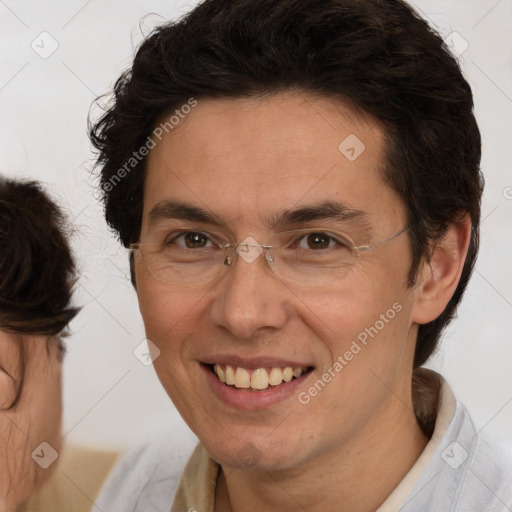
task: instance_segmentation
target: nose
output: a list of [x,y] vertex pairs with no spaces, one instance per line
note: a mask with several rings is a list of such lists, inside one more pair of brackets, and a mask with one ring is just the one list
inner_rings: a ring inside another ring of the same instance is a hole
[[265,252],[260,249],[256,254],[254,248],[248,250],[242,245],[237,252],[238,256],[227,274],[218,284],[215,290],[215,296],[211,306],[211,319],[215,326],[227,329],[235,338],[248,340],[255,336],[257,332],[270,329],[275,330],[283,328],[289,318],[291,310],[290,291],[271,271],[265,258]]

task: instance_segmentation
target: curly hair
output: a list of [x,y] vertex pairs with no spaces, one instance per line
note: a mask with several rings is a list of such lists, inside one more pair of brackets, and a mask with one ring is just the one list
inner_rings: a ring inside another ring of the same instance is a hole
[[18,334],[36,334],[52,336],[60,335],[80,309],[71,306],[72,289],[75,282],[75,265],[66,235],[67,229],[63,214],[38,183],[33,181],[18,181],[0,178],[0,329]]
[[293,89],[335,100],[341,100],[360,108],[383,126],[387,137],[384,178],[404,201],[412,228],[408,231],[413,259],[409,273],[409,287],[414,284],[421,261],[429,258],[433,241],[440,239],[449,225],[459,222],[465,213],[469,213],[473,225],[470,246],[459,285],[443,313],[435,320],[419,327],[414,366],[418,367],[428,359],[434,350],[443,330],[453,317],[471,274],[478,250],[481,194],[483,189],[483,178],[480,171],[481,139],[474,115],[471,89],[442,39],[411,7],[400,0],[206,0],[179,20],[159,26],[145,40],[137,51],[133,64],[116,82],[111,103],[101,118],[89,126],[91,142],[97,151],[106,220],[125,246],[137,241],[141,227],[146,158],[141,158],[127,171],[126,164],[137,149],[143,147],[160,119],[191,99],[257,97]]

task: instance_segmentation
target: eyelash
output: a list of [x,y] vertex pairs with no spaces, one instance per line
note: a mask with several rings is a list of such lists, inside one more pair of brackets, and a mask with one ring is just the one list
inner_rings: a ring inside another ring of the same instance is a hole
[[[177,233],[173,233],[168,237],[167,237],[164,243],[165,246],[167,246],[175,243],[179,238],[184,237],[188,234],[197,234],[202,235],[207,238],[210,242],[213,242],[213,239],[207,233],[200,231],[182,231]],[[186,248],[184,244],[175,244],[181,246],[179,247],[184,247]]]
[[[330,239],[329,246],[325,249],[332,249],[331,242],[333,242],[342,248],[346,248],[350,247],[350,243],[341,239],[336,238],[335,236],[326,231],[311,231],[304,233],[297,238],[293,240],[291,245],[296,245],[309,236],[316,234],[319,235],[324,235]],[[166,246],[173,244],[177,245],[186,249],[185,244],[176,244],[176,241],[180,238],[185,236],[188,234],[198,234],[204,236],[211,243],[215,243],[217,247],[223,244],[216,243],[212,237],[208,233],[200,231],[182,231],[177,234],[173,233],[166,240],[164,244]],[[207,248],[211,246],[201,247],[203,248]]]

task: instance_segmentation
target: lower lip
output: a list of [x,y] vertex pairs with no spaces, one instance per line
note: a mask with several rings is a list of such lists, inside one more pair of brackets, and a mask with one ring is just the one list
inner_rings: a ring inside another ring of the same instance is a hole
[[257,391],[253,391],[245,389],[238,389],[228,386],[220,381],[207,365],[200,364],[210,387],[218,398],[225,403],[236,408],[246,410],[255,410],[268,408],[292,396],[298,396],[298,387],[302,385],[310,376],[313,372],[311,371],[297,378],[274,387],[270,387],[265,390]]

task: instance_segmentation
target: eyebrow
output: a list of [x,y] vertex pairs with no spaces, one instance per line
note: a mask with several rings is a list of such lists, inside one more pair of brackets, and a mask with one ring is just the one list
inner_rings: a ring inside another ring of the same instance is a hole
[[367,213],[361,210],[355,209],[348,204],[337,201],[328,201],[317,204],[303,206],[293,209],[282,210],[273,215],[269,219],[269,224],[274,227],[277,226],[292,226],[306,223],[318,220],[326,220],[342,222],[348,222],[346,221],[356,222],[369,230],[370,225],[367,221]]
[[[361,228],[371,231],[371,227],[367,219],[368,214],[361,210],[356,209],[343,202],[327,200],[318,204],[306,205],[291,209],[281,210],[269,216],[264,223],[271,228],[291,227],[319,220],[328,220],[336,222],[348,222],[357,224]],[[199,222],[221,227],[225,224],[222,218],[211,212],[201,207],[173,200],[166,200],[157,204],[149,213],[149,223],[153,224],[163,220],[176,219]]]
[[165,220],[172,219],[177,219],[200,222],[214,225],[219,227],[223,225],[224,223],[220,217],[212,213],[201,207],[196,206],[177,201],[167,200],[159,203],[149,212],[149,223],[152,224]]

